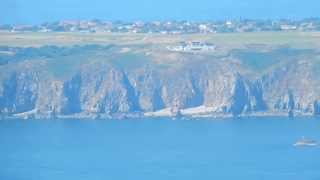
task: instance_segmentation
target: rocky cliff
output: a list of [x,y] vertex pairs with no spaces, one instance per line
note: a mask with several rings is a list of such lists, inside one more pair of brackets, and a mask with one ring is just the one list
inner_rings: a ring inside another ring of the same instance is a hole
[[[138,48],[124,51],[122,47],[100,47],[92,48],[84,47],[83,51],[69,50],[61,54],[61,50],[43,54],[38,48],[28,49],[39,53],[23,57],[19,52],[26,49],[12,49],[17,53],[6,58],[6,62],[0,65],[0,109],[2,114],[11,115],[30,115],[43,117],[74,116],[99,117],[103,115],[109,117],[122,115],[137,114],[142,115],[148,112],[156,112],[174,108],[181,110],[203,107],[190,114],[227,115],[238,116],[242,115],[267,114],[307,114],[320,115],[320,85],[318,52],[314,50],[303,51],[290,49],[295,52],[292,56],[284,55],[277,61],[262,67],[252,63],[251,58],[252,53],[247,50],[241,50],[247,54],[246,58],[236,53],[231,53],[222,57],[204,54],[171,52],[167,51],[159,52],[155,51],[145,52]],[[273,53],[279,50],[272,50],[267,53]]]

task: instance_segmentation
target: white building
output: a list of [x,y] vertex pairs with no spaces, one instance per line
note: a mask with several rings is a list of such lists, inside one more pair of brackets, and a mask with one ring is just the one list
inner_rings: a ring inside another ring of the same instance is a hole
[[179,44],[181,45],[175,46],[171,46],[167,48],[171,51],[184,52],[205,52],[214,51],[216,48],[216,46],[212,44],[208,43],[205,43],[197,41],[194,41],[190,42],[183,42]]
[[297,26],[291,25],[282,25],[280,26],[281,30],[289,31],[290,30],[296,30],[297,28]]

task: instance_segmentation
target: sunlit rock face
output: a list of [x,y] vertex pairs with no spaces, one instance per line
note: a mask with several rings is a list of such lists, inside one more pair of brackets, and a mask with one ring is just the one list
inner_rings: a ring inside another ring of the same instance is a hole
[[[197,107],[210,107],[212,114],[217,113],[237,116],[258,113],[291,112],[299,112],[320,115],[320,88],[319,71],[314,69],[316,61],[311,60],[297,59],[291,61],[285,60],[281,63],[266,67],[260,71],[248,66],[239,58],[231,56],[221,58],[202,55],[173,53],[161,56],[149,55],[134,56],[130,65],[117,63],[123,58],[123,54],[117,61],[109,60],[110,56],[96,57],[99,51],[84,57],[80,64],[72,64],[66,72],[62,72],[58,76],[52,73],[52,63],[59,60],[60,56],[50,59],[35,58],[35,60],[27,59],[6,64],[0,66],[0,106],[1,112],[16,114],[31,111],[40,114],[52,112],[62,115],[85,114],[120,114],[153,112],[168,108],[177,109],[185,109]],[[77,61],[79,57],[70,55],[70,59]]]

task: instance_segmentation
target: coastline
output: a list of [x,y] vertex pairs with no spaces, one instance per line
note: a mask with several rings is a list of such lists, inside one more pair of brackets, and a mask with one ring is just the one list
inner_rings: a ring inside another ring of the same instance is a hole
[[178,112],[180,113],[173,113],[170,108],[166,108],[159,111],[151,112],[143,112],[121,113],[110,114],[98,113],[83,113],[85,112],[80,113],[67,115],[63,115],[59,114],[55,115],[51,113],[38,113],[37,110],[34,110],[27,112],[17,114],[5,115],[0,116],[0,120],[7,119],[22,119],[26,120],[31,119],[84,119],[93,120],[104,119],[109,120],[113,119],[118,120],[133,118],[135,119],[142,118],[162,118],[183,119],[187,119],[210,118],[215,119],[234,118],[257,117],[283,117],[287,118],[302,117],[319,117],[310,112],[293,111],[294,116],[290,117],[287,111],[268,111],[258,112],[242,113],[236,117],[230,113],[226,113],[210,111],[190,111],[190,109],[183,109]]

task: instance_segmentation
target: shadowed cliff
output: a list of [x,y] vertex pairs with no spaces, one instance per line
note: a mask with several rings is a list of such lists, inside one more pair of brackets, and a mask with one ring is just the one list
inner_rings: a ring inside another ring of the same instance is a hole
[[208,54],[184,53],[166,51],[160,52],[155,51],[145,52],[143,48],[128,48],[109,46],[92,46],[59,48],[53,46],[44,48],[11,48],[16,54],[2,57],[7,60],[0,67],[0,108],[2,113],[15,114],[30,112],[34,114],[45,115],[52,113],[59,115],[85,114],[90,115],[104,114],[108,115],[153,112],[168,108],[185,109],[199,107],[211,107],[210,114],[223,114],[237,116],[258,113],[303,113],[319,115],[320,85],[319,74],[319,53],[315,50],[279,49],[270,49],[266,52],[253,52],[249,49],[232,51],[224,56],[216,56]]

